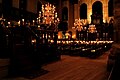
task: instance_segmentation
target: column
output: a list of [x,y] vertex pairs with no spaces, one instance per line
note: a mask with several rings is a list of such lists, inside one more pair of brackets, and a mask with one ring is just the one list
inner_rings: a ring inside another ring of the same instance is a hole
[[116,43],[120,43],[120,36],[117,35],[120,35],[120,1],[118,0],[114,0],[113,5],[114,3],[114,40]]
[[103,3],[103,21],[105,24],[106,20],[108,23],[107,19],[108,21],[108,0],[105,0]]
[[89,25],[91,23],[91,19],[92,11],[92,4],[91,6],[92,3],[88,5],[87,8],[87,18]]

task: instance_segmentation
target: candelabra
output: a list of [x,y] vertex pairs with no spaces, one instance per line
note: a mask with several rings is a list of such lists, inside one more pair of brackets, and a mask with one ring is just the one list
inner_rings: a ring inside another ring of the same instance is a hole
[[39,11],[39,17],[37,19],[37,23],[39,24],[43,23],[41,24],[46,24],[50,26],[52,24],[56,25],[54,26],[58,25],[59,21],[59,19],[57,15],[57,12],[55,10],[55,6],[51,4],[47,3],[48,4],[42,5],[42,11]]
[[80,31],[84,28],[83,27],[82,25],[83,25],[80,19],[75,19],[74,25],[73,29]]
[[91,33],[96,33],[97,31],[95,25],[89,25],[88,32]]

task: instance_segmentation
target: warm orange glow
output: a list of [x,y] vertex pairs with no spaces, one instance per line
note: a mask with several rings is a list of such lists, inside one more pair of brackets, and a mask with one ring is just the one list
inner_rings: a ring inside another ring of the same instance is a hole
[[89,25],[88,32],[93,33],[97,32],[95,25]]
[[43,18],[42,22],[45,24],[49,24],[59,22],[57,16],[57,12],[55,10],[55,6],[51,4],[47,3],[48,4],[42,5],[42,12],[39,12],[39,16],[37,20],[40,22],[40,21],[39,21],[41,17]]
[[50,40],[51,43],[54,43],[54,40]]
[[34,39],[33,38],[32,43],[36,43],[36,39]]
[[72,34],[72,38],[75,39],[76,37],[75,33],[73,36]]
[[57,41],[57,43],[60,43],[60,41]]
[[60,30],[58,33],[58,39],[62,39],[62,32]]
[[74,29],[80,31],[83,29],[83,25],[81,20],[79,19],[75,19],[74,25]]
[[58,39],[61,39],[61,36],[58,36]]
[[92,9],[88,10],[88,19],[87,20],[90,25],[91,21],[92,10],[90,10]]
[[20,26],[20,19],[18,22],[18,26]]

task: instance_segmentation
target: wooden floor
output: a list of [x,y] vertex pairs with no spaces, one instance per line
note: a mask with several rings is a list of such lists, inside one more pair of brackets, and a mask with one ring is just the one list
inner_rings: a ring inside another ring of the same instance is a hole
[[96,59],[91,59],[83,57],[75,56],[71,56],[63,55],[61,56],[61,60],[56,62],[51,63],[43,66],[43,69],[50,71],[48,73],[41,76],[37,77],[33,79],[27,79],[20,77],[22,78],[10,79],[6,79],[9,80],[107,80],[108,73],[107,73],[106,69],[107,57],[109,53],[107,52],[103,54],[103,55]]

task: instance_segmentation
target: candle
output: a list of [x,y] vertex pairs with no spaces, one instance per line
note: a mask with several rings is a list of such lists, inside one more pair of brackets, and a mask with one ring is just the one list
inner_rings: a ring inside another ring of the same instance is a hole
[[40,24],[40,20],[39,18],[39,22]]
[[18,22],[18,26],[20,26],[20,19]]
[[24,19],[21,20],[24,22]]
[[41,17],[41,11],[39,11],[39,17]]
[[8,25],[10,25],[10,22],[8,22]]
[[46,40],[47,38],[47,33],[46,35]]
[[37,19],[37,24],[38,22],[38,17]]
[[33,26],[35,22],[35,21],[34,19],[33,22]]
[[55,18],[57,18],[57,11],[55,14]]
[[21,25],[24,25],[24,19],[22,19],[23,24]]
[[43,37],[44,39],[44,35],[43,33]]

